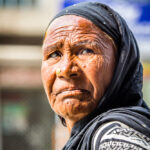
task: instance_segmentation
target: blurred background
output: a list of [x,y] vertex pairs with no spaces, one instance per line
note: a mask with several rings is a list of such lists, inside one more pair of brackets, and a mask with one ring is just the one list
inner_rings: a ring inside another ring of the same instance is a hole
[[[0,0],[0,150],[60,150],[68,138],[67,129],[62,126],[58,118],[54,114],[50,108],[45,94],[43,88],[40,73],[41,60],[42,56],[41,49],[42,41],[45,30],[51,18],[60,10],[65,7],[79,2],[88,1],[90,0]],[[141,54],[141,58],[144,68],[144,84],[143,88],[144,98],[150,107],[150,0],[96,0],[105,3],[116,10],[124,17],[134,34],[138,42]]]

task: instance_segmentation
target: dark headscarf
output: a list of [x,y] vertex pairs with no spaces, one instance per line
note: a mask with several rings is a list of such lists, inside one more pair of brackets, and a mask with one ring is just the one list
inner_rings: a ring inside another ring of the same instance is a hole
[[149,109],[143,100],[142,92],[143,74],[142,66],[139,60],[139,50],[135,39],[132,33],[123,18],[116,12],[107,6],[103,4],[95,2],[87,2],[74,5],[66,8],[56,15],[52,21],[57,18],[61,16],[68,15],[73,15],[80,16],[89,20],[93,22],[97,26],[110,36],[114,41],[117,47],[118,54],[118,58],[116,67],[114,75],[111,83],[109,87],[106,91],[104,95],[101,99],[96,109],[90,114],[83,119],[76,123],[72,130],[71,136],[69,140],[63,150],[89,150],[92,136],[94,132],[98,127],[104,123],[112,121],[119,121],[150,137],[150,111]]

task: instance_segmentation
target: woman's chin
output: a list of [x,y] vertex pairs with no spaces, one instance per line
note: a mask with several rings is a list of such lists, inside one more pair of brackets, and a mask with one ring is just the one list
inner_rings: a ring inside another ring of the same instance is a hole
[[65,119],[76,120],[78,121],[79,120],[83,118],[93,111],[94,107],[93,106],[95,105],[92,105],[91,101],[85,102],[87,101],[82,102],[84,101],[81,102],[79,99],[73,98],[68,98],[64,100],[62,104],[59,105],[59,108],[58,106],[56,111],[56,108],[54,111],[59,115]]

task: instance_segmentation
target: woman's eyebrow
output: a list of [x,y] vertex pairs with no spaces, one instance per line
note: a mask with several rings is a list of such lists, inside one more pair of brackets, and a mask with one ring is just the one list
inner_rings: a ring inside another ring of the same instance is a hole
[[87,45],[93,47],[97,47],[95,48],[99,47],[100,47],[100,46],[97,41],[93,40],[81,40],[83,41],[74,42],[72,45],[72,47],[76,47],[85,46]]
[[72,44],[72,48],[73,47],[83,46],[87,44],[89,45],[90,44],[89,40],[85,40],[81,41],[75,42]]
[[62,42],[56,42],[52,44],[50,44],[44,48],[43,46],[43,50],[44,54],[46,54],[51,51],[61,48],[62,48],[63,44]]

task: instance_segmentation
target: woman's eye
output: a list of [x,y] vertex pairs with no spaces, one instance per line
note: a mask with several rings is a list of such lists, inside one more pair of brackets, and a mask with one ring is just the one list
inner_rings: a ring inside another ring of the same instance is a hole
[[85,54],[93,54],[95,52],[93,50],[89,49],[83,49],[83,50],[79,53],[84,55]]
[[50,58],[54,58],[61,57],[61,53],[58,51],[56,51],[52,53],[47,57]]

